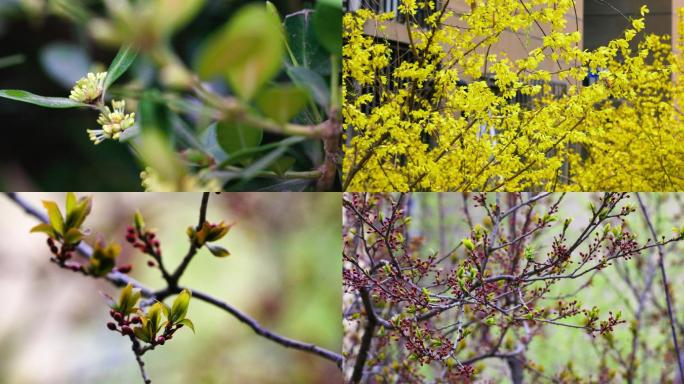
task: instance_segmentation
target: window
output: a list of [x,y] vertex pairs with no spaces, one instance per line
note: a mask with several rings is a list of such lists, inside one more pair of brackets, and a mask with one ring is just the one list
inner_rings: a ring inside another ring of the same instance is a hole
[[[407,21],[404,15],[400,14],[398,8],[401,3],[401,0],[345,0],[343,4],[346,10],[352,11],[363,8],[365,9],[369,9],[377,13],[395,13],[397,21],[403,23]],[[426,27],[425,20],[438,9],[439,11],[441,2],[437,0],[435,2],[435,10],[431,10],[426,4],[421,5],[419,0],[419,7],[413,20],[421,27]]]

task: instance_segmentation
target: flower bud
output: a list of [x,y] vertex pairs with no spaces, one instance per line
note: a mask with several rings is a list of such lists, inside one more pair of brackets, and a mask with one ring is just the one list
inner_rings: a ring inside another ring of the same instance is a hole
[[132,266],[131,264],[127,264],[125,265],[120,266],[116,269],[120,272],[125,274],[130,272],[132,270]]
[[108,322],[107,324],[107,328],[113,331],[116,330],[116,325],[112,322]]
[[154,261],[150,260],[148,260],[147,263],[148,266],[151,267],[155,267],[156,265]]
[[133,330],[128,326],[123,326],[122,329],[122,334],[125,335],[133,335]]

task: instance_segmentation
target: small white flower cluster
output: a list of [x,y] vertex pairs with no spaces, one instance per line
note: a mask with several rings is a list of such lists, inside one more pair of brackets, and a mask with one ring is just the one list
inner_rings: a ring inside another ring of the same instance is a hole
[[105,106],[103,111],[99,116],[97,122],[102,125],[102,129],[94,130],[88,130],[89,137],[96,145],[107,139],[119,140],[121,134],[127,129],[133,126],[135,121],[135,113],[125,114],[125,101],[123,100],[118,101],[114,100],[112,104],[113,111]]
[[84,77],[79,80],[71,91],[69,98],[75,101],[89,104],[97,100],[101,95],[103,91],[105,79],[107,75],[107,72],[101,72],[96,74],[92,73],[89,73]]

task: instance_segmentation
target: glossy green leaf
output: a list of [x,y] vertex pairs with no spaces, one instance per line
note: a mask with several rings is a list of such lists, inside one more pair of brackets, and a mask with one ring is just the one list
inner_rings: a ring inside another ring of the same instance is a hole
[[64,223],[62,215],[60,210],[56,203],[51,201],[43,201],[43,205],[47,211],[50,224],[59,235],[64,235]]
[[268,168],[270,170],[274,172],[278,175],[281,176],[291,168],[294,164],[296,160],[290,156],[283,156],[277,160],[272,163]]
[[266,116],[281,124],[287,123],[303,109],[308,100],[308,93],[301,88],[291,85],[275,85],[265,90],[258,95],[256,99],[257,105]]
[[192,330],[193,333],[195,333],[195,330],[194,325],[190,319],[185,318],[185,319],[182,320],[178,322],[178,323],[188,327]]
[[222,121],[217,124],[216,131],[216,136],[219,144],[224,151],[229,154],[237,152],[244,149],[256,147],[261,143],[263,136],[263,130],[240,123],[229,121]]
[[42,223],[33,227],[30,231],[32,233],[43,233],[47,234],[50,238],[56,239],[57,238],[57,234],[50,224]]
[[225,257],[230,255],[230,253],[226,248],[216,245],[210,244],[206,244],[206,246],[213,255],[217,257]]
[[193,19],[205,4],[205,0],[154,0],[152,22],[156,29],[163,34],[168,34],[180,29]]
[[58,109],[69,108],[84,107],[88,105],[67,98],[55,97],[47,97],[33,94],[29,92],[21,90],[0,90],[0,97],[14,100],[50,108],[60,108]]
[[342,0],[318,0],[316,3],[314,18],[313,22],[316,36],[321,44],[332,54],[337,56],[341,56],[342,44]]
[[317,39],[313,24],[313,16],[315,12],[309,9],[304,10],[286,16],[284,23],[285,32],[288,43],[295,60],[292,64],[295,66],[300,66],[314,71],[322,75],[326,75],[330,74],[330,64],[329,55]]
[[291,80],[297,85],[307,90],[312,98],[316,101],[316,103],[325,109],[329,109],[330,103],[330,89],[321,75],[309,69],[301,67],[288,67],[286,71]]
[[134,61],[137,56],[137,49],[130,45],[126,45],[121,47],[116,56],[111,63],[107,72],[107,77],[105,80],[104,86],[105,90],[124,74]]
[[250,100],[255,93],[278,73],[281,67],[284,50],[282,39],[277,38],[281,33],[280,20],[266,9],[264,5],[251,4],[241,8],[222,29],[210,37],[201,51],[198,61],[198,73],[204,78],[210,78],[219,75],[225,75],[230,85],[236,94],[244,100]]
[[170,312],[169,322],[174,323],[178,322],[186,317],[188,308],[191,297],[191,293],[185,288],[176,298],[173,303]]

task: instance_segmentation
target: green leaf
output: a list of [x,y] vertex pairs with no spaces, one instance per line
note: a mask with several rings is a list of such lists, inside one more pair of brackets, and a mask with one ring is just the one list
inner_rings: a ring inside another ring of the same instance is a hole
[[342,44],[342,0],[318,0],[316,3],[314,18],[313,22],[317,37],[320,43],[332,54],[337,56],[341,56]]
[[213,255],[217,257],[225,257],[230,255],[230,252],[226,249],[218,245],[206,244],[206,246]]
[[76,244],[82,240],[83,236],[83,235],[79,229],[75,228],[69,228],[64,236],[64,242],[68,244]]
[[137,50],[131,45],[126,45],[121,47],[115,58],[111,63],[107,72],[107,77],[104,84],[104,89],[107,90],[116,80],[122,76],[134,61],[137,55]]
[[0,90],[0,97],[2,97],[14,100],[37,105],[49,108],[69,108],[84,107],[88,105],[66,98],[39,96],[23,90]]
[[246,125],[241,123],[229,121],[220,121],[216,127],[216,135],[219,145],[226,153],[230,154],[249,148],[257,147],[261,143],[263,136],[263,130]]
[[217,167],[218,169],[222,169],[230,165],[234,164],[238,161],[251,156],[255,154],[271,150],[280,147],[288,147],[302,142],[307,140],[307,138],[300,136],[293,136],[284,139],[278,142],[271,143],[252,148],[248,148],[231,154],[230,157],[220,163]]
[[41,232],[46,234],[51,238],[55,239],[57,238],[57,234],[51,225],[45,223],[41,223],[33,227],[30,231],[30,233],[41,233]]
[[242,175],[243,180],[246,179],[250,179],[256,176],[257,173],[267,168],[285,153],[287,147],[281,146],[270,152],[253,163],[243,170]]
[[60,210],[56,203],[51,201],[43,201],[43,205],[47,210],[50,224],[55,231],[60,235],[64,235],[64,223],[62,215]]
[[285,32],[288,43],[296,63],[291,63],[295,66],[300,66],[314,71],[322,75],[326,75],[330,74],[330,62],[328,54],[316,37],[313,24],[314,11],[309,9],[304,10],[286,16],[284,23]]
[[[70,228],[79,228],[82,224],[91,210],[92,204],[92,197],[90,196],[84,197],[74,203],[69,201],[70,199],[69,195],[67,195],[67,212],[65,224],[65,229],[67,230]],[[75,195],[73,195],[73,199],[75,199]],[[70,210],[70,204],[72,207]]]
[[330,103],[330,91],[328,86],[322,76],[315,72],[309,69],[301,67],[288,67],[286,71],[291,80],[297,85],[307,90],[316,103],[325,109],[329,109]]
[[76,195],[72,192],[67,192],[66,197],[66,211],[67,217],[71,214],[76,207],[77,203],[77,199]]
[[196,16],[205,3],[205,0],[154,0],[154,11],[152,15],[152,22],[156,29],[163,34],[169,34],[181,28]]
[[0,57],[0,69],[1,69],[15,65],[22,64],[25,60],[25,59],[24,55],[19,54],[15,54],[15,55],[6,56],[4,57]]
[[302,110],[308,101],[308,97],[307,92],[297,86],[289,85],[276,85],[267,89],[259,94],[256,100],[257,105],[266,116],[281,124],[285,124]]
[[225,151],[221,147],[218,142],[217,133],[217,123],[212,123],[207,127],[201,135],[200,138],[202,149],[204,151],[214,158],[218,162],[222,162],[228,157]]
[[169,322],[176,323],[184,319],[187,313],[189,302],[191,297],[191,293],[185,288],[176,298],[173,303],[170,312]]
[[277,175],[282,176],[286,172],[293,166],[296,161],[294,157],[288,156],[283,156],[271,164],[268,168],[277,174]]
[[149,343],[151,342],[151,339],[146,328],[140,327],[135,327],[133,330],[135,336],[142,341]]
[[161,318],[163,309],[163,305],[159,302],[155,302],[149,309],[147,313],[147,316],[149,320],[148,326],[149,328],[150,334],[153,338],[156,335],[160,328]]
[[209,78],[218,75],[225,75],[230,85],[236,94],[245,101],[250,99],[264,84],[272,79],[280,70],[284,51],[282,39],[277,38],[281,35],[280,20],[262,5],[252,4],[241,8],[222,29],[210,37],[201,51],[198,61],[198,73],[204,78]]
[[184,324],[182,325],[189,327],[195,334],[195,330],[194,325],[191,320],[186,318],[178,322],[180,324]]
[[134,222],[135,228],[139,231],[143,231],[145,227],[145,223],[142,215],[140,211],[138,210],[137,209],[134,215]]

